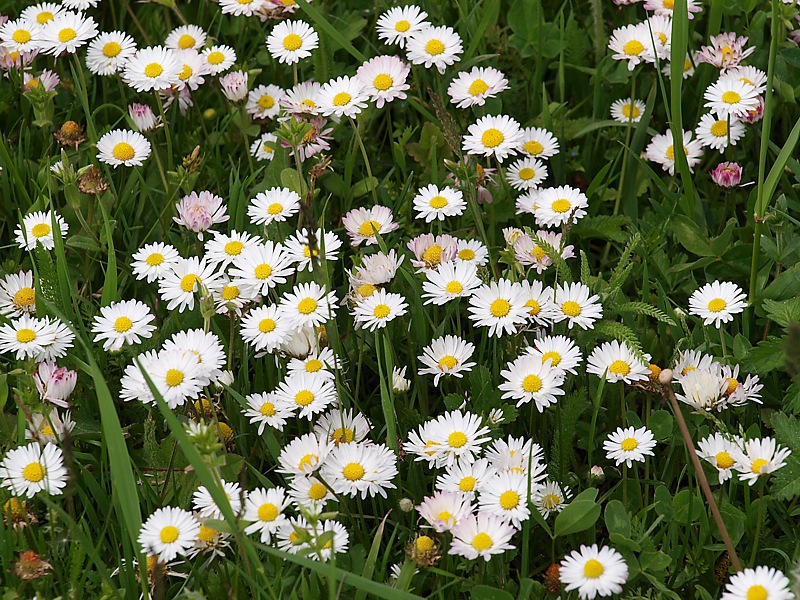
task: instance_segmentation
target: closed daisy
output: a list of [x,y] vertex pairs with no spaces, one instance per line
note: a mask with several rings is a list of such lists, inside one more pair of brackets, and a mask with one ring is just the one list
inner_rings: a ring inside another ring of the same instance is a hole
[[337,493],[353,497],[360,495],[362,499],[378,495],[387,498],[386,489],[395,489],[392,479],[397,475],[397,456],[383,444],[351,443],[341,444],[333,448],[323,464],[321,472],[323,477]]
[[15,238],[18,245],[21,249],[31,251],[39,245],[48,250],[52,250],[55,246],[54,239],[53,223],[55,222],[57,225],[62,237],[65,237],[69,229],[68,225],[61,216],[51,211],[43,212],[39,211],[26,215],[23,219],[22,226],[18,226],[15,231]]
[[591,547],[581,545],[580,550],[575,550],[561,561],[560,578],[565,587],[565,591],[577,590],[581,600],[591,600],[598,596],[605,597],[623,592],[623,584],[628,580],[628,567],[622,556],[615,549],[605,546],[600,548],[594,543]]
[[451,491],[440,491],[424,499],[416,508],[422,518],[438,533],[449,531],[454,527],[465,517],[472,514],[473,509],[470,496],[461,492]]
[[74,53],[98,34],[97,25],[93,18],[69,11],[65,11],[49,21],[42,27],[39,48],[44,53],[58,56],[63,53]]
[[406,99],[406,92],[411,86],[406,82],[410,69],[408,65],[398,58],[393,56],[378,56],[369,60],[360,66],[356,75],[363,85],[371,100],[379,109],[383,107],[385,103],[391,102],[396,99]]
[[703,146],[722,151],[730,145],[735,145],[744,136],[745,130],[744,124],[739,121],[735,118],[723,117],[719,117],[711,113],[707,113],[701,117],[700,122],[695,131],[697,139]]
[[423,219],[428,223],[434,220],[442,221],[446,218],[463,214],[466,208],[466,203],[460,190],[449,187],[438,188],[434,183],[420,189],[414,199],[413,204],[417,219]]
[[19,317],[25,314],[35,314],[36,308],[35,302],[36,296],[32,271],[22,271],[18,273],[6,275],[0,282],[0,314],[9,317]]
[[639,359],[624,342],[613,340],[596,347],[588,357],[586,371],[606,379],[610,384],[622,381],[629,384],[639,381],[647,380],[650,372],[649,367],[650,354],[643,354],[644,361]]
[[167,309],[172,310],[177,308],[179,313],[187,309],[193,310],[195,302],[195,293],[201,291],[204,285],[207,289],[221,274],[215,271],[215,265],[206,263],[205,258],[192,257],[188,259],[178,258],[175,262],[159,281],[159,294],[163,300],[167,302]]
[[139,280],[146,280],[149,284],[161,278],[171,271],[172,267],[180,257],[176,249],[170,245],[158,242],[146,245],[133,254],[131,265],[134,276]]
[[417,358],[425,367],[419,370],[419,375],[434,374],[434,384],[436,387],[443,376],[454,376],[459,378],[463,376],[462,372],[469,372],[476,363],[469,361],[474,352],[475,348],[473,344],[453,335],[448,335],[436,339],[428,346],[423,349],[423,354]]
[[719,483],[722,484],[732,477],[732,470],[736,463],[735,458],[741,450],[741,439],[732,439],[724,437],[721,433],[717,432],[709,436],[698,442],[698,455],[710,464],[717,470]]
[[525,190],[537,188],[542,181],[546,178],[548,173],[547,168],[540,160],[530,157],[526,157],[512,163],[508,168],[506,172],[506,177],[510,185],[517,190]]
[[377,21],[377,27],[378,37],[387,44],[396,45],[403,50],[409,37],[425,28],[431,25],[425,20],[428,15],[417,6],[411,5],[400,7],[395,7],[382,14]]
[[468,134],[463,137],[462,149],[470,155],[493,156],[501,162],[510,155],[517,152],[522,139],[522,133],[518,122],[505,114],[498,116],[484,116],[468,127]]
[[264,392],[266,393],[249,394],[246,398],[248,406],[244,413],[245,417],[249,418],[250,424],[258,424],[258,435],[261,435],[267,425],[281,432],[287,421],[287,418],[293,415],[292,408],[282,402],[279,402],[273,393]]
[[742,312],[747,305],[745,294],[739,286],[730,282],[714,281],[703,286],[694,292],[689,299],[689,313],[702,318],[704,326],[713,324],[718,329],[721,323],[727,323],[733,320],[733,316]]
[[280,302],[281,309],[293,329],[301,329],[306,326],[318,327],[335,317],[337,300],[335,292],[326,292],[326,289],[315,282],[297,284],[290,292],[284,295]]
[[280,453],[278,460],[280,467],[277,472],[290,474],[297,476],[311,475],[315,470],[319,468],[326,459],[333,445],[319,439],[314,433],[307,433],[293,440],[284,446]]
[[470,298],[469,316],[476,326],[489,328],[488,335],[500,337],[504,334],[516,334],[517,327],[525,324],[527,320],[527,309],[521,287],[517,284],[504,279],[477,288]]
[[267,225],[273,222],[282,222],[299,212],[300,196],[295,192],[286,188],[273,188],[264,192],[258,193],[250,202],[248,209],[248,215],[252,223],[256,225]]
[[624,428],[617,428],[608,438],[603,445],[607,458],[615,461],[618,467],[624,463],[628,467],[632,467],[633,461],[644,462],[646,456],[654,456],[653,450],[656,446],[656,442],[651,431],[645,427],[637,428],[632,427]]
[[180,81],[178,76],[181,71],[181,64],[172,50],[159,46],[139,49],[124,65],[122,76],[124,81],[138,92],[156,91],[165,90],[174,85],[178,85]]
[[529,127],[521,130],[521,137],[518,148],[520,152],[534,158],[545,160],[559,153],[559,145],[558,141],[552,133],[545,128]]
[[125,64],[136,52],[136,45],[134,39],[125,32],[116,31],[101,33],[92,40],[87,48],[86,63],[88,69],[94,74],[103,76],[112,75],[122,70]]
[[345,116],[353,118],[367,107],[369,96],[364,84],[358,78],[343,76],[325,83],[320,90],[318,102],[318,109],[321,115],[339,117]]
[[257,353],[271,353],[276,351],[288,338],[292,329],[289,318],[285,315],[278,305],[256,307],[248,312],[246,316],[242,319],[241,330],[242,339],[248,344],[252,346]]
[[267,39],[267,47],[272,57],[276,59],[283,64],[294,64],[305,58],[311,56],[311,51],[319,46],[319,36],[312,27],[303,21],[282,21],[275,26]]
[[475,515],[464,517],[451,532],[454,538],[448,553],[454,555],[462,556],[470,560],[481,558],[488,562],[494,554],[502,554],[508,550],[513,550],[514,546],[509,542],[517,530],[503,518],[480,511]]
[[463,51],[462,41],[460,37],[451,27],[445,26],[423,28],[410,36],[407,41],[407,54],[408,60],[417,65],[422,64],[427,68],[436,67],[440,74],[443,74],[447,67],[460,60],[459,56]]
[[251,523],[245,529],[245,533],[249,534],[260,533],[261,542],[266,544],[270,542],[272,534],[288,521],[284,511],[289,507],[290,502],[286,495],[286,490],[282,487],[278,486],[271,489],[257,488],[248,493],[245,505],[243,520]]
[[564,380],[564,371],[553,367],[547,360],[543,361],[538,357],[526,354],[509,363],[506,370],[501,371],[500,375],[503,380],[498,389],[505,392],[502,397],[516,400],[517,406],[533,401],[538,411],[543,412],[545,408],[557,402],[556,396],[565,395],[561,386]]
[[555,291],[554,298],[555,309],[554,314],[554,322],[560,322],[566,320],[569,329],[576,325],[584,329],[591,329],[595,320],[601,319],[604,311],[597,295],[592,295],[589,287],[579,282],[570,284],[558,285]]
[[[519,528],[522,522],[526,521],[530,518],[528,482],[528,478],[524,473],[512,472],[502,472],[497,474],[485,484],[479,496],[479,511],[495,515]],[[537,486],[533,485],[531,492],[535,491]]]
[[179,555],[185,555],[193,546],[200,531],[200,522],[189,512],[175,507],[166,507],[155,511],[142,526],[138,540],[147,555],[157,555],[160,561],[167,563]]
[[305,373],[297,373],[288,376],[275,392],[275,397],[298,411],[298,418],[314,419],[314,415],[324,411],[329,405],[337,401],[338,397],[335,387],[330,380]]
[[236,54],[232,47],[225,45],[214,45],[202,51],[202,57],[205,59],[210,75],[217,75],[226,71],[236,62]]
[[588,201],[585,195],[579,189],[568,186],[560,186],[555,188],[546,188],[541,190],[537,197],[534,213],[537,224],[542,227],[559,227],[570,222],[574,223],[587,214],[585,209],[588,208]]
[[351,409],[344,411],[334,409],[321,417],[314,426],[314,432],[321,440],[325,440],[336,445],[343,443],[361,442],[365,439],[371,428],[371,424],[364,415]]
[[422,298],[426,299],[425,304],[431,304],[442,305],[456,298],[470,296],[474,290],[481,286],[481,282],[477,275],[477,268],[473,263],[458,261],[450,261],[439,264],[435,269],[429,269],[425,271],[426,280],[423,284],[423,293]]
[[733,468],[738,472],[740,481],[746,481],[751,487],[762,476],[773,472],[786,465],[786,460],[791,454],[790,450],[783,447],[770,437],[759,439],[746,440],[739,449],[735,451],[736,463]]
[[284,94],[283,89],[275,85],[260,85],[249,92],[246,105],[246,109],[254,118],[263,119],[274,119],[280,112],[280,102]]
[[229,272],[234,284],[240,287],[251,289],[254,293],[268,294],[269,290],[279,284],[284,284],[293,271],[290,261],[283,247],[268,240],[262,244],[257,245],[244,251],[233,262]]
[[192,24],[186,24],[178,27],[172,30],[168,35],[164,43],[165,47],[175,50],[187,50],[191,49],[199,51],[205,46],[207,35],[205,31],[199,26]]
[[203,233],[216,224],[227,222],[231,218],[227,213],[227,205],[221,197],[209,191],[193,192],[184,196],[176,205],[177,216],[172,218],[174,222],[190,231],[198,234],[198,239],[203,241]]
[[60,448],[49,442],[43,447],[36,442],[9,450],[0,466],[0,477],[2,477],[2,487],[9,489],[14,496],[24,496],[29,498],[40,492],[44,492],[51,495],[61,495],[66,484],[68,473],[63,463],[63,454]]
[[386,292],[382,289],[364,299],[355,306],[353,313],[356,323],[372,331],[386,327],[387,323],[407,313],[408,306],[403,296],[399,294]]
[[462,72],[450,83],[447,92],[450,97],[451,103],[462,109],[472,106],[483,106],[488,98],[492,98],[509,88],[508,81],[502,72],[492,67],[474,67],[468,72]]
[[734,118],[742,118],[747,116],[748,111],[754,110],[759,106],[758,94],[755,87],[742,81],[738,78],[722,75],[718,81],[708,87],[703,95],[707,101],[704,106],[710,109],[721,117],[725,117],[729,115]]
[[732,575],[725,588],[720,600],[791,600],[795,597],[790,588],[790,580],[779,570],[765,566],[759,566],[754,569],[746,568],[739,572]]
[[611,106],[610,110],[611,118],[621,123],[638,123],[644,113],[646,106],[644,102],[634,99],[628,98],[614,101]]
[[351,210],[343,217],[342,222],[351,240],[352,246],[358,246],[362,243],[369,245],[377,244],[376,233],[382,236],[397,229],[399,225],[393,221],[393,216],[391,210],[384,206],[377,205],[370,208],[359,208]]
[[129,130],[119,129],[108,132],[97,141],[97,159],[116,168],[121,165],[126,166],[141,166],[151,152],[150,142],[139,132]]
[[321,260],[332,261],[338,260],[338,252],[342,245],[341,241],[335,233],[323,230],[319,228],[312,234],[304,228],[293,236],[286,239],[284,243],[288,257],[294,264],[299,273],[305,270],[312,271],[314,262],[318,264]]
[[155,319],[148,306],[138,300],[130,300],[112,303],[100,309],[101,315],[95,316],[91,332],[97,334],[94,338],[95,342],[103,341],[103,350],[108,351],[118,351],[126,344],[130,345],[140,343],[142,339],[150,338],[156,327],[151,324]]

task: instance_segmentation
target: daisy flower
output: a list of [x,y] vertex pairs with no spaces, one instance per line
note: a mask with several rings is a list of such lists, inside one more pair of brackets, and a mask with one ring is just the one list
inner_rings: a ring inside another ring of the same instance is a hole
[[704,97],[707,101],[704,106],[709,108],[723,118],[729,116],[737,118],[745,117],[749,111],[756,109],[759,105],[758,94],[754,86],[743,82],[737,77],[721,76],[718,81],[710,85],[704,93]]
[[341,362],[329,347],[321,349],[313,349],[305,358],[291,358],[287,366],[287,371],[290,373],[303,372],[313,374],[325,378],[333,380],[335,377],[334,370],[341,369]]
[[164,43],[165,47],[175,50],[187,50],[191,49],[199,51],[205,46],[207,35],[201,27],[193,24],[186,24],[178,27],[172,30],[168,35]]
[[544,485],[537,489],[532,498],[533,503],[544,519],[546,519],[552,514],[561,512],[567,505],[567,501],[572,494],[568,486],[562,486],[557,482],[547,480]]
[[506,177],[510,185],[517,190],[526,190],[538,187],[541,182],[546,178],[548,173],[547,168],[540,160],[530,157],[526,157],[516,161],[509,166],[506,172]]
[[100,308],[101,315],[95,316],[91,332],[97,334],[94,338],[95,343],[104,339],[103,346],[104,351],[119,351],[125,343],[130,345],[141,343],[142,338],[150,338],[156,327],[150,324],[155,318],[148,306],[138,300],[127,300],[129,301],[113,302],[109,305]]
[[454,527],[465,517],[472,514],[473,509],[470,496],[461,492],[449,491],[439,491],[430,496],[425,498],[416,508],[422,518],[438,533],[449,531]]
[[509,88],[508,81],[502,72],[491,67],[473,67],[471,71],[459,73],[450,84],[447,92],[453,104],[462,109],[472,106],[483,106],[487,98],[492,98]]
[[138,92],[156,91],[165,90],[180,83],[179,74],[181,70],[181,64],[172,50],[158,46],[137,50],[124,65],[122,75],[123,80]]
[[733,79],[737,79],[743,83],[754,87],[757,94],[762,94],[766,91],[767,75],[764,71],[752,66],[738,66],[726,71],[726,77]]
[[76,11],[85,11],[91,8],[95,8],[98,4],[100,0],[62,0],[62,5],[67,8]]
[[553,260],[546,249],[542,247],[538,243],[544,244],[556,250],[564,260],[574,258],[573,245],[562,245],[562,234],[545,230],[539,230],[529,235],[524,235],[519,237],[513,246],[515,258],[524,266],[534,266],[539,274],[543,272],[553,264]]
[[177,216],[172,218],[174,222],[190,231],[198,234],[198,239],[203,241],[203,233],[214,225],[228,221],[230,217],[227,213],[227,206],[221,197],[209,191],[202,191],[198,193],[193,191],[186,195],[176,204]]
[[531,322],[543,326],[548,326],[553,324],[553,291],[551,287],[546,287],[539,281],[529,282],[524,280],[519,283],[527,311],[527,319]]
[[449,261],[438,265],[435,269],[429,269],[425,271],[426,281],[422,284],[424,292],[421,297],[425,299],[425,305],[431,304],[442,305],[456,298],[470,296],[474,290],[481,286],[481,282],[477,275],[477,268],[473,263],[457,261]]
[[147,555],[157,555],[159,560],[165,563],[173,560],[176,556],[185,554],[193,545],[200,532],[200,522],[189,512],[175,507],[166,507],[155,511],[142,526],[138,540]]
[[715,468],[718,472],[718,479],[720,484],[722,484],[732,477],[732,469],[735,465],[736,461],[734,457],[741,451],[741,438],[728,439],[718,432],[699,441],[697,454]]
[[457,239],[456,255],[454,260],[471,263],[477,266],[484,266],[488,261],[488,250],[484,244],[477,240],[467,240]]
[[245,232],[239,232],[232,230],[230,234],[225,234],[214,231],[212,231],[213,238],[208,240],[205,244],[205,259],[211,264],[219,265],[223,268],[231,263],[246,250],[258,244],[259,239]]
[[377,27],[378,37],[387,44],[396,45],[401,49],[405,48],[406,43],[410,36],[430,26],[426,19],[428,15],[417,6],[411,5],[400,7],[395,7],[382,14],[377,21]]
[[117,31],[106,33],[101,33],[92,40],[87,48],[86,63],[87,67],[93,74],[105,76],[114,74],[122,70],[125,64],[136,52],[136,45],[134,39],[125,32]]
[[134,125],[135,129],[141,133],[147,133],[161,127],[163,124],[160,116],[156,116],[151,107],[145,104],[133,103],[128,106],[128,113],[130,118]]
[[203,286],[207,288],[219,277],[220,273],[215,272],[215,265],[206,263],[205,258],[200,259],[196,257],[186,259],[178,257],[167,272],[159,280],[159,294],[163,300],[167,302],[167,310],[173,310],[177,308],[178,312],[183,312],[187,309],[193,310],[195,302],[195,292],[201,291]]
[[[654,12],[655,15],[661,16],[672,17],[674,8],[674,2],[671,0],[645,0],[644,9],[649,12]],[[699,13],[703,11],[702,4],[694,0],[687,0],[688,17],[690,20],[694,18],[695,13]]]
[[410,389],[411,381],[405,377],[407,367],[403,366],[401,369],[394,365],[392,372],[392,388],[395,394],[402,394],[406,392]]
[[39,244],[45,249],[50,250],[54,249],[53,222],[55,221],[61,234],[62,238],[68,233],[69,227],[62,217],[52,211],[43,212],[39,211],[25,215],[21,226],[17,226],[15,233],[16,242],[21,249],[31,251]]
[[0,477],[2,477],[2,487],[9,489],[14,496],[24,496],[29,498],[42,491],[52,495],[61,495],[66,484],[68,473],[63,463],[63,454],[60,448],[50,442],[43,447],[36,442],[9,450],[0,466]]
[[507,369],[500,372],[503,382],[498,386],[499,390],[504,391],[502,398],[516,400],[517,406],[533,401],[539,413],[549,406],[557,402],[556,396],[564,395],[564,391],[561,387],[564,381],[564,371],[554,367],[546,360],[542,361],[539,357],[530,355],[523,355],[514,361],[507,364]]
[[242,320],[241,327],[241,336],[246,343],[253,346],[254,350],[258,353],[264,352],[269,353],[275,352],[288,338],[291,327],[289,319],[277,304],[269,306],[260,306],[250,310]]
[[319,82],[308,81],[296,85],[287,91],[280,101],[281,105],[289,112],[296,114],[308,114],[313,115],[318,114],[317,108],[321,86]]
[[268,225],[273,222],[282,222],[299,212],[300,204],[300,195],[287,188],[272,188],[264,192],[260,192],[250,202],[248,209],[248,215],[253,225]]
[[410,240],[407,245],[408,249],[414,254],[414,259],[411,260],[411,264],[418,269],[418,273],[437,268],[441,264],[452,261],[456,258],[457,250],[457,239],[449,235],[445,234],[435,236],[429,233],[427,234],[422,234]]
[[293,271],[290,260],[282,246],[268,240],[265,242],[254,246],[242,252],[233,262],[229,273],[234,284],[242,288],[250,289],[255,293],[268,294],[269,290],[279,284],[284,284]]
[[351,409],[343,412],[338,409],[334,409],[321,417],[314,426],[314,432],[320,439],[338,445],[342,443],[358,443],[363,441],[371,429],[371,425],[364,415]]
[[591,329],[595,320],[602,318],[603,310],[598,295],[591,295],[591,290],[584,284],[578,282],[570,284],[558,285],[555,290],[554,299],[555,308],[554,315],[554,322],[560,322],[566,319],[569,330],[576,324],[583,329]]
[[608,438],[603,445],[607,458],[616,462],[617,467],[624,463],[631,468],[633,461],[644,462],[646,456],[654,456],[653,450],[656,446],[656,442],[651,431],[645,427],[637,428],[632,427],[624,428],[617,428],[613,433],[609,434]]
[[321,472],[324,480],[330,483],[335,492],[352,497],[360,495],[362,499],[379,495],[386,499],[386,490],[396,488],[392,481],[397,474],[397,457],[391,450],[382,444],[362,443],[339,444],[332,449],[323,464]]
[[244,413],[245,417],[249,418],[249,421],[252,425],[258,423],[258,435],[262,435],[264,430],[267,425],[279,431],[282,431],[289,417],[294,413],[289,406],[284,403],[279,402],[273,393],[266,393],[250,394],[246,397],[248,406]]
[[[527,521],[530,516],[528,489],[528,479],[525,474],[514,472],[501,472],[492,477],[484,486],[479,496],[479,511],[495,515],[519,528],[522,522]],[[537,486],[532,486],[531,492],[535,492]]]
[[594,544],[590,547],[581,544],[580,550],[575,550],[563,559],[560,565],[560,580],[565,586],[565,591],[577,590],[581,600],[591,600],[598,596],[605,597],[620,593],[624,590],[622,586],[628,579],[628,567],[621,554],[612,548],[605,546],[598,549],[598,545]]
[[208,66],[210,75],[217,75],[226,71],[236,62],[236,54],[232,47],[225,45],[214,45],[202,51],[202,56]]
[[474,498],[476,493],[480,492],[495,474],[495,470],[486,458],[475,460],[460,459],[448,467],[445,472],[437,476],[435,486],[436,490],[461,492],[467,494],[470,498]]
[[43,2],[25,8],[20,14],[20,19],[35,23],[40,27],[45,25],[59,16],[65,11],[65,7],[61,5],[48,2]]
[[515,205],[516,214],[520,215],[525,214],[535,214],[538,205],[537,201],[541,190],[534,188],[535,189],[530,189],[516,198]]
[[726,407],[724,392],[727,388],[727,381],[722,378],[717,369],[698,369],[689,371],[677,380],[681,387],[683,393],[676,394],[676,398],[698,410],[710,411],[714,409],[720,411]]
[[[193,509],[198,512],[199,516],[205,519],[222,519],[223,515],[222,511],[216,503],[207,488],[201,485],[193,494],[192,503]],[[243,492],[238,482],[228,482],[220,480],[222,491],[228,499],[231,508],[234,514],[241,512]]]
[[319,37],[315,30],[308,24],[302,21],[282,21],[275,26],[267,39],[267,47],[271,56],[282,64],[294,64],[305,58],[311,56],[311,51],[319,46]]
[[639,23],[623,26],[614,30],[608,45],[613,53],[612,58],[616,60],[628,62],[628,70],[632,71],[641,63],[655,61],[652,51],[651,36],[650,30],[646,23]]
[[41,319],[25,314],[19,318],[12,320],[7,324],[0,325],[0,352],[14,352],[17,359],[34,358],[41,361],[47,352],[48,347],[55,343],[56,330],[48,318]]
[[219,5],[223,14],[229,14],[235,16],[241,16],[250,17],[257,14],[265,8],[267,0],[220,0]]
[[470,560],[481,558],[488,562],[493,555],[500,554],[515,548],[510,542],[517,529],[498,516],[479,511],[476,515],[470,515],[462,519],[452,531],[453,539],[448,554],[462,556]]
[[513,335],[517,332],[517,327],[526,324],[528,311],[520,285],[501,278],[496,282],[492,282],[488,285],[484,285],[476,289],[470,297],[469,317],[477,327],[489,327],[488,335],[500,337],[505,333]]
[[480,416],[467,412],[462,414],[459,409],[439,416],[434,422],[430,430],[431,437],[438,442],[437,447],[437,453],[441,453],[444,458],[441,464],[452,465],[457,459],[470,460],[477,457],[481,451],[482,445],[489,441],[489,428],[482,425]]
[[122,129],[117,129],[104,134],[97,142],[97,159],[116,168],[121,165],[128,167],[135,166],[141,166],[151,153],[151,144],[140,132]]
[[430,26],[415,32],[407,38],[407,59],[416,65],[422,64],[428,69],[435,66],[441,75],[447,67],[461,60],[459,55],[463,52],[462,39],[451,27],[445,26],[434,27]]
[[133,254],[132,259],[131,266],[133,273],[137,280],[141,280],[145,279],[149,283],[161,278],[167,274],[177,262],[180,257],[177,251],[173,246],[159,242],[146,245]]
[[320,480],[312,476],[297,476],[292,478],[290,485],[289,495],[293,501],[315,513],[319,513],[329,500],[337,499]]
[[342,222],[353,246],[359,246],[362,242],[368,245],[378,244],[376,234],[383,236],[392,231],[396,230],[399,226],[393,219],[392,210],[384,206],[376,205],[370,208],[363,207],[350,210],[343,218]]
[[196,90],[205,83],[205,75],[210,74],[210,67],[203,57],[196,50],[190,49],[188,50],[174,51],[175,56],[181,66],[181,69],[178,75],[179,81],[177,85],[177,89],[183,92]]
[[398,256],[395,249],[391,249],[387,254],[380,252],[363,257],[361,265],[354,268],[350,275],[352,282],[356,285],[368,284],[373,287],[391,282],[394,278],[399,267],[403,262],[405,256]]
[[773,472],[786,465],[786,460],[791,454],[791,450],[783,447],[772,438],[767,437],[760,439],[746,440],[739,449],[735,449],[735,456],[736,462],[733,468],[738,472],[740,481],[746,481],[751,487],[762,476]]
[[646,109],[645,103],[639,100],[628,98],[626,99],[619,99],[613,102],[610,108],[610,112],[612,119],[625,124],[639,122]]
[[790,588],[790,580],[779,570],[765,566],[759,566],[754,569],[746,568],[739,572],[732,575],[725,588],[720,600],[792,600],[794,595]]
[[553,368],[557,368],[574,375],[577,374],[576,368],[582,363],[582,357],[580,349],[571,338],[561,335],[547,335],[536,339],[533,346],[526,349],[525,353],[536,357],[540,359],[542,363],[549,360]]
[[522,129],[518,149],[522,153],[532,157],[545,160],[559,153],[559,142],[551,132],[543,128],[530,127]]
[[735,145],[744,136],[745,130],[744,124],[734,118],[719,117],[711,113],[707,113],[702,116],[695,132],[697,139],[703,146],[720,151],[722,151],[730,145]]
[[413,205],[417,218],[423,219],[428,223],[434,220],[443,221],[446,217],[459,216],[463,214],[466,208],[466,204],[461,191],[455,188],[447,187],[440,188],[433,183],[419,190],[413,201]]
[[41,27],[36,23],[23,18],[8,21],[0,27],[0,41],[7,51],[21,53],[38,51],[41,38]]
[[69,11],[65,11],[48,22],[41,29],[39,45],[39,49],[46,54],[57,56],[65,52],[71,54],[75,52],[98,34],[97,25],[93,18]]
[[726,323],[733,320],[733,315],[741,313],[747,305],[746,300],[746,295],[740,287],[730,282],[714,281],[703,286],[694,292],[689,299],[689,313],[703,319],[703,325],[713,325],[718,329],[721,323]]
[[280,102],[284,94],[283,89],[275,85],[260,85],[249,92],[247,103],[245,107],[249,114],[258,119],[272,119],[279,115],[280,109]]
[[579,189],[568,186],[561,186],[554,188],[543,188],[537,196],[537,205],[534,214],[538,225],[544,227],[557,227],[572,222],[576,222],[587,214],[588,202],[586,196]]
[[9,317],[19,317],[25,314],[35,314],[36,308],[35,304],[36,296],[32,271],[22,271],[18,273],[6,275],[0,282],[0,314]]
[[647,53],[651,58],[651,62],[655,62],[656,58],[662,61],[668,61],[670,58],[672,27],[672,17],[657,14],[650,17],[641,25],[650,34],[647,39],[648,45]]
[[52,361],[45,361],[39,363],[33,377],[35,385],[40,397],[43,402],[49,402],[57,406],[68,408],[69,404],[67,400],[72,392],[73,392],[77,382],[77,372],[63,367],[59,367]]
[[300,411],[297,417],[312,420],[315,414],[322,412],[331,404],[338,400],[336,389],[330,380],[305,373],[295,373],[287,377],[280,385],[275,392],[275,398]]
[[[667,171],[670,175],[674,175],[675,167],[675,158],[672,131],[668,130],[664,135],[657,135],[653,137],[645,150],[645,158],[662,165],[663,170]],[[703,153],[701,143],[697,140],[692,139],[692,131],[683,132],[683,145],[690,171],[700,162]]]
[[164,342],[163,347],[165,351],[175,350],[194,359],[198,368],[197,376],[204,386],[215,382],[223,376],[223,370],[226,360],[226,353],[218,336],[212,332],[206,332],[202,329],[191,329],[177,332]]
[[40,444],[57,443],[65,439],[73,430],[76,424],[71,418],[70,410],[65,412],[63,418],[59,414],[56,409],[45,415],[38,413],[33,413],[27,424],[27,428],[25,434],[26,439],[34,440]]
[[269,544],[272,534],[289,521],[284,512],[290,505],[290,501],[286,496],[286,490],[282,487],[278,486],[271,489],[257,488],[248,493],[245,505],[243,520],[251,523],[245,529],[246,534],[260,533],[262,543]]
[[325,288],[314,282],[297,284],[293,289],[282,297],[280,304],[283,314],[288,320],[290,328],[301,329],[306,326],[318,327],[335,317],[337,300],[335,292],[326,292]]
[[321,115],[339,117],[345,116],[353,118],[367,107],[369,96],[364,84],[356,77],[343,76],[328,82],[321,87],[318,100],[318,109]]
[[462,146],[463,150],[469,154],[489,157],[493,156],[500,162],[504,161],[508,156],[517,152],[522,139],[522,133],[518,122],[507,115],[492,116],[488,115],[480,118],[468,128],[468,134],[464,136]]
[[402,295],[388,292],[381,289],[357,304],[352,313],[357,324],[366,328],[370,331],[386,327],[387,323],[407,313],[408,305]]
[[202,392],[204,382],[200,375],[195,357],[190,353],[183,353],[179,350],[166,350],[159,353],[156,361],[148,367],[148,374],[169,408],[174,409],[184,404],[188,398],[196,399]]
[[650,372],[649,368],[650,354],[643,354],[644,362],[637,358],[625,343],[614,340],[596,347],[588,357],[587,362],[586,372],[594,374],[601,378],[605,377],[607,382],[612,383],[623,381],[627,384],[647,380]]
[[744,48],[749,38],[745,37],[739,37],[735,32],[724,32],[710,38],[710,46],[705,46],[700,49],[697,58],[698,63],[707,63],[712,65],[721,70],[732,68],[737,66],[746,58],[755,51],[755,47]]
[[358,69],[356,76],[362,83],[365,91],[369,94],[370,98],[380,110],[386,103],[391,102],[396,99],[404,100],[407,96],[405,92],[411,87],[406,82],[410,69],[408,65],[398,58],[393,56],[376,56],[361,65]]
[[250,154],[259,161],[271,161],[275,155],[275,150],[279,145],[277,137],[275,134],[267,132],[263,134],[252,143],[250,147]]
[[[313,250],[311,246],[311,234],[304,228],[293,236],[288,237],[284,243],[288,257],[299,273],[305,270],[312,271],[312,256],[318,263],[322,259],[329,261],[338,261],[338,252],[342,245],[341,241],[335,233],[327,231],[323,233],[321,228],[317,229],[313,237]],[[324,251],[324,256],[320,257],[320,251]]]
[[284,446],[280,453],[278,460],[280,467],[277,472],[290,474],[297,476],[310,475],[326,461],[328,454],[334,445],[320,440],[314,433],[307,433],[293,440]]

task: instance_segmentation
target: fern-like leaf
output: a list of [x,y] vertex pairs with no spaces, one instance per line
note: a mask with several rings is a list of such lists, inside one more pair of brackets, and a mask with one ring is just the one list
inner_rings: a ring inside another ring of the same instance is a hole
[[619,312],[628,312],[641,315],[651,316],[661,322],[666,323],[672,326],[677,326],[677,323],[670,317],[660,309],[644,302],[633,301],[635,302],[629,302],[618,305],[614,308]]
[[645,363],[650,362],[645,360],[642,347],[635,333],[628,327],[622,323],[605,320],[595,323],[594,329],[595,333],[603,337],[610,339],[614,339],[625,344],[636,357],[640,361]]

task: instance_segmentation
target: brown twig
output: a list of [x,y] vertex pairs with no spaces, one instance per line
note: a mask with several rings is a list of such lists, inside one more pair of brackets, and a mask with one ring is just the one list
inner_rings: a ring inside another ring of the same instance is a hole
[[729,533],[725,525],[702,466],[689,431],[673,389],[672,384],[673,372],[668,369],[663,369],[659,376],[662,396],[671,404],[699,482],[703,492],[733,565],[737,572],[743,568],[735,549]]

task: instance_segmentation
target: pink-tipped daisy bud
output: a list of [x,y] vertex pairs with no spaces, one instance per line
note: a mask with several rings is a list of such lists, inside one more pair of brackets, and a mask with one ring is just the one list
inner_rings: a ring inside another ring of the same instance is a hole
[[740,184],[742,175],[742,168],[739,164],[732,162],[722,162],[715,169],[711,171],[711,177],[715,184],[724,188],[731,188],[736,187]]
[[248,74],[241,71],[235,71],[219,78],[219,82],[222,87],[223,92],[228,100],[232,102],[238,102],[246,98],[248,93]]
[[160,117],[157,117],[151,107],[147,105],[138,103],[134,103],[128,106],[129,115],[135,127],[139,132],[144,133],[154,130],[162,125]]

